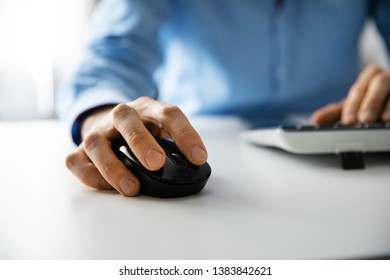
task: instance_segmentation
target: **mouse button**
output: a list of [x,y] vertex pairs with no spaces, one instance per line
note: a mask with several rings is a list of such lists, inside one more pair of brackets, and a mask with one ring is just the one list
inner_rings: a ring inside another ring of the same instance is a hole
[[163,167],[158,170],[154,171],[150,171],[148,170],[147,172],[154,177],[160,178],[163,177],[164,173],[164,167]]
[[135,164],[141,165],[137,158],[136,157],[131,150],[131,149],[124,145],[119,148],[119,149],[122,153],[124,155],[128,158],[126,159],[132,160],[130,161],[137,163]]
[[173,178],[178,177],[187,177],[191,175],[189,168],[182,167],[177,165],[173,160],[167,159],[165,163],[163,168],[163,172],[161,176],[161,179],[169,181],[174,180]]
[[167,156],[169,156],[172,154],[177,154],[175,155],[179,157],[183,157],[183,156],[173,139],[165,138],[167,139],[157,139],[157,140],[159,144],[162,148]]
[[183,157],[183,156],[178,153],[173,152],[168,155],[177,166],[182,167],[187,167],[188,165],[187,166],[187,162]]
[[168,138],[162,139],[156,138],[156,139],[158,143],[163,149],[166,153],[169,153],[171,151],[175,151],[177,149],[176,146],[176,145],[173,140]]

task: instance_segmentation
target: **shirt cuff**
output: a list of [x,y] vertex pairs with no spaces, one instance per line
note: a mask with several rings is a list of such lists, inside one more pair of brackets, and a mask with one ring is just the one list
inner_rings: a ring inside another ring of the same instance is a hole
[[81,125],[84,118],[95,110],[106,106],[115,105],[121,103],[126,103],[132,100],[118,92],[114,90],[106,89],[92,89],[82,93],[77,100],[73,105],[68,115],[67,120],[68,126],[70,130],[72,139],[75,144],[78,145],[82,142],[81,131]]

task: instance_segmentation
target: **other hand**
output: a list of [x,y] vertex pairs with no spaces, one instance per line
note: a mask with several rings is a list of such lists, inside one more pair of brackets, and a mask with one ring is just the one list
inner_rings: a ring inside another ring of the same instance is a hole
[[345,99],[337,103],[328,105],[315,111],[311,118],[313,124],[331,124],[340,121],[344,124],[349,125],[357,123],[370,123],[379,121],[384,122],[390,122],[390,70],[374,65],[370,65],[361,72],[356,81],[351,87],[347,96]]

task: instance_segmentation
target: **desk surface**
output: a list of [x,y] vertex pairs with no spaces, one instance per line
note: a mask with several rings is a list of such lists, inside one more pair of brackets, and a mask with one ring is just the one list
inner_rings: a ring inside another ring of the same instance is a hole
[[159,199],[143,196],[125,198],[112,191],[98,192],[82,186],[64,167],[64,157],[72,147],[62,125],[55,121],[0,123],[1,138],[0,145],[0,259],[295,259],[360,258],[390,254],[390,155],[368,155],[366,170],[342,171],[336,156],[302,156],[292,155],[278,150],[255,147],[240,140],[237,134],[245,127],[236,119],[193,119],[193,125],[198,129],[208,148],[209,160],[213,173],[203,192],[196,196],[176,199]]

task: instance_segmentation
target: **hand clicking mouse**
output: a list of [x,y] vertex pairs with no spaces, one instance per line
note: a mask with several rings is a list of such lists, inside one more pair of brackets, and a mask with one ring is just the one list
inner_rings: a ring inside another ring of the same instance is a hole
[[146,170],[153,172],[161,169],[167,160],[166,152],[156,139],[173,138],[184,159],[195,166],[201,166],[207,162],[207,151],[199,135],[179,108],[160,102],[148,97],[141,97],[131,102],[114,106],[108,106],[88,112],[80,123],[81,143],[78,148],[67,157],[66,164],[68,168],[83,184],[96,189],[115,189],[124,196],[134,196],[139,193],[141,185],[138,177],[124,165],[112,149],[114,143],[123,139],[136,158]]

